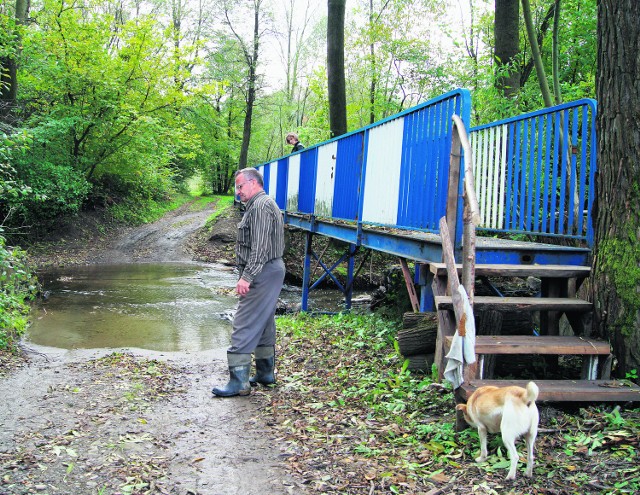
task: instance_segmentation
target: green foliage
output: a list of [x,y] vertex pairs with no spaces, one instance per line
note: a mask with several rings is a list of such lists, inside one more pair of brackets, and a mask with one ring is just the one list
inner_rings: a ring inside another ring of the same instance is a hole
[[[174,196],[175,188],[169,176],[158,171],[150,171],[149,175],[142,177],[131,176],[127,173],[108,173],[102,174],[94,180],[94,192],[90,198],[91,203],[107,206],[114,212],[121,210],[126,214],[126,210],[139,208],[143,210],[147,208],[146,204],[166,203]],[[132,211],[131,213],[134,217],[138,212]],[[124,221],[125,217],[115,216]]]
[[[521,88],[513,99],[506,99],[494,88],[501,74],[497,72],[493,49],[495,41],[493,37],[493,10],[480,2],[472,7],[472,23],[459,34],[455,30],[451,30],[452,41],[456,49],[446,53],[439,65],[451,82],[451,86],[471,88],[474,108],[473,124],[477,125],[539,109],[544,106],[536,73],[532,68],[529,43],[521,18],[520,41],[520,54],[515,58],[521,74]],[[580,98],[595,97],[595,82],[597,39],[596,33],[597,11],[595,3],[582,0],[562,1],[559,36],[559,78],[562,94],[562,101],[572,101]],[[542,40],[541,54],[548,79],[552,74],[552,40],[551,23],[542,30],[542,23],[551,6],[549,2],[532,1],[533,18]]]
[[[35,294],[37,285],[36,278],[30,271],[26,258],[26,253],[17,247],[8,247],[3,226],[0,222],[0,349],[6,349],[13,350],[19,339],[28,326],[28,315],[29,309],[28,302]],[[31,190],[22,184],[15,174],[15,170],[8,163],[11,157],[22,148],[20,137],[11,139],[5,135],[0,135],[0,215],[2,220],[7,220],[13,212],[15,206],[19,206],[28,198],[34,197]]]
[[78,176],[71,167],[44,162],[27,163],[18,159],[17,166],[19,171],[18,178],[33,191],[34,195],[13,204],[16,216],[20,218],[23,225],[50,227],[54,225],[59,217],[73,215],[79,211],[90,190],[90,185],[83,176]]
[[39,226],[52,226],[58,217],[76,213],[82,205],[90,189],[90,185],[82,176],[78,176],[71,167],[45,162],[33,161],[29,160],[29,150],[33,142],[32,138],[25,132],[10,136],[2,135],[2,144],[0,144],[0,169],[3,173],[0,179],[0,214],[6,223],[5,227],[16,228],[28,226],[35,232]]
[[[198,136],[192,133],[192,127],[181,119],[179,110],[185,99],[184,93],[176,88],[174,67],[166,61],[182,62],[168,56],[167,34],[153,16],[139,16],[128,20],[92,5],[52,2],[46,0],[39,11],[32,12],[39,28],[25,30],[20,70],[20,98],[27,111],[24,124],[30,131],[32,142],[29,150],[15,166],[19,173],[38,188],[59,195],[54,200],[51,195],[47,203],[34,203],[33,219],[38,219],[44,214],[43,220],[75,211],[87,196],[89,181],[94,183],[92,200],[115,199],[111,185],[132,204],[140,200],[157,201],[164,198],[193,172],[192,159],[198,148]],[[62,205],[66,201],[69,211],[63,211]]]
[[17,134],[12,137],[0,132],[0,217],[5,221],[10,220],[11,216],[16,205],[19,205],[33,194],[33,191],[21,181],[17,176],[16,170],[11,164],[15,156],[23,153],[26,148],[26,136],[23,134]]
[[[353,9],[350,25],[346,29],[345,37],[346,49],[353,55],[346,68],[347,72],[349,129],[358,128],[414,105],[434,95],[432,91],[435,80],[432,61],[434,44],[430,35],[432,21],[436,20],[441,7],[438,2],[426,1],[402,1],[393,2],[377,1],[362,3]],[[419,19],[424,22],[415,22]]]
[[[204,104],[195,105],[185,109],[185,119],[190,122],[201,141],[200,146],[192,161],[193,167],[198,173],[203,182],[203,192],[215,194],[225,194],[229,192],[234,180],[234,174],[237,169],[238,150],[240,145],[242,124],[239,117],[233,118],[234,113],[233,102],[227,101],[224,105],[220,102],[215,106]],[[227,88],[226,84],[221,88]]]
[[205,228],[210,228],[216,221],[220,216],[225,214],[229,209],[233,207],[235,198],[232,196],[216,196],[212,198],[203,198],[203,202],[205,200],[209,202],[216,201],[216,208],[212,215],[208,218],[206,223]]
[[3,12],[0,12],[0,60],[16,59],[19,49],[19,39],[18,32],[14,16],[7,15]]
[[20,249],[8,247],[0,229],[0,350],[5,349],[13,350],[17,344],[20,337],[28,327],[29,300],[34,297],[37,289],[37,280],[30,270],[26,258],[26,253]]
[[[597,43],[597,3],[583,0],[563,0],[561,4],[559,38],[559,76],[563,93],[562,98],[564,102],[586,97],[595,98],[595,88]],[[551,32],[547,32],[542,47],[548,74],[551,74]],[[547,9],[549,5],[545,2],[540,2],[538,9]]]

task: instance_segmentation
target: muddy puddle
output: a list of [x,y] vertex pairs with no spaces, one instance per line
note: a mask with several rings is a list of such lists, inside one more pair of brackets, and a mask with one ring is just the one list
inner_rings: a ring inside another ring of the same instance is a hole
[[[234,292],[237,276],[231,268],[221,265],[207,265],[188,263],[138,263],[107,265],[103,264],[66,267],[39,273],[38,277],[42,287],[42,297],[32,306],[31,324],[25,339],[37,345],[66,349],[137,348],[165,352],[199,351],[223,348],[229,345],[232,319],[237,302]],[[325,290],[311,292],[310,310],[333,312],[342,310],[343,296],[337,291]],[[298,308],[301,298],[301,289],[285,286],[281,294],[282,307],[289,310]]]

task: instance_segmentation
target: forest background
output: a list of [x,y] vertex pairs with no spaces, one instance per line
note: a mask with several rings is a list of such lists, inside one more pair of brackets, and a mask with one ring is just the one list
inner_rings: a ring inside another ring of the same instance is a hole
[[[140,214],[142,203],[165,200],[174,191],[184,189],[193,177],[201,178],[204,190],[216,194],[229,193],[233,173],[242,166],[259,164],[290,152],[283,139],[287,132],[296,131],[306,146],[330,138],[326,59],[327,3],[321,0],[212,0],[115,0],[17,0],[0,4],[0,55],[3,61],[2,155],[3,175],[12,174],[16,184],[30,187],[29,194],[3,195],[0,207],[5,228],[44,228],[61,216],[91,205],[109,206],[122,218]],[[347,2],[345,29],[345,65],[348,130],[353,130],[458,87],[472,89],[474,102],[474,125],[544,107],[522,21],[518,50],[513,60],[519,75],[517,95],[508,99],[497,86],[493,1],[366,0]],[[560,12],[558,78],[564,101],[595,96],[596,34],[596,7],[594,1],[564,0]],[[551,20],[557,2],[535,1],[530,4],[543,58],[551,75]],[[248,111],[252,112],[246,160],[242,164],[243,132]]]
[[[0,262],[3,266],[0,327],[14,329],[0,341],[1,348],[27,324],[24,301],[35,288],[20,246],[41,238],[63,218],[84,209],[106,208],[115,220],[142,222],[156,206],[193,187],[205,193],[224,194],[230,191],[235,170],[288,154],[283,136],[295,130],[307,146],[331,137],[327,77],[327,31],[333,24],[332,7],[345,8],[344,45],[347,130],[353,130],[461,86],[471,90],[474,103],[473,125],[542,108],[550,103],[540,65],[553,82],[555,102],[596,96],[597,6],[593,0],[525,0],[521,16],[518,0],[485,1],[481,0],[285,0],[2,0],[0,4],[0,62],[2,69],[0,109]],[[539,63],[532,54],[532,46],[540,52]]]

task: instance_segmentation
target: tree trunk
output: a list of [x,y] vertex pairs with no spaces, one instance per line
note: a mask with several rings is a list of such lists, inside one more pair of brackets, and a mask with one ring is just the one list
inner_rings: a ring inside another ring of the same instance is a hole
[[[538,46],[542,46],[544,39],[554,15],[555,3],[554,2],[549,8],[540,25],[537,38]],[[531,73],[534,67],[534,59],[530,58],[523,66],[521,70],[520,87],[524,86],[528,80]]]
[[544,101],[545,107],[551,107],[553,104],[551,94],[545,72],[532,18],[530,4],[529,0],[522,0],[523,12],[523,16],[532,54],[532,58],[535,66],[541,92]]
[[260,30],[260,25],[262,0],[253,0],[253,14],[254,18],[253,35],[251,42],[245,42],[241,36],[235,29],[230,19],[230,12],[229,8],[234,8],[227,5],[225,12],[226,24],[228,25],[242,50],[247,67],[247,86],[245,104],[245,115],[243,129],[243,135],[238,164],[238,170],[246,169],[251,136],[251,132],[253,111],[255,103],[258,84],[257,77],[257,73],[260,39],[261,35]]
[[595,334],[608,337],[618,362],[615,374],[620,377],[633,370],[640,370],[640,57],[640,3],[636,0],[598,0],[598,62],[596,88],[598,103],[597,127],[598,145],[597,158],[599,170],[596,181],[596,203],[594,207],[595,235],[592,282],[595,311]]
[[495,47],[495,54],[498,71],[498,76],[496,79],[496,87],[501,90],[504,96],[509,98],[514,96],[518,93],[520,86],[520,72],[517,57],[519,53],[519,0],[495,0],[495,21],[494,25]]
[[344,28],[346,0],[328,0],[327,45],[327,64],[328,86],[329,114],[331,137],[338,136],[347,133],[346,97],[344,63]]
[[370,43],[369,47],[370,51],[370,61],[371,79],[369,93],[369,102],[370,106],[369,113],[369,123],[372,124],[376,121],[376,114],[375,110],[376,102],[377,80],[376,54],[375,50],[374,34],[374,11],[373,0],[369,0],[369,29]]
[[[18,90],[18,80],[17,76],[18,64],[18,57],[20,53],[20,48],[21,42],[19,32],[16,32],[15,51],[0,59],[0,121],[11,123],[11,115],[16,105]],[[25,24],[27,17],[30,4],[28,0],[16,0],[15,5],[15,17],[17,25]]]
[[554,8],[552,44],[552,76],[555,101],[556,105],[562,104],[562,97],[560,84],[559,63],[559,34],[560,8],[561,0],[555,0],[555,8]]

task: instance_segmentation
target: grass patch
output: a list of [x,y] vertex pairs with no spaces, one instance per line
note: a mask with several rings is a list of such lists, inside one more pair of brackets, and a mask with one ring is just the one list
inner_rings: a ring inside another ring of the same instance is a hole
[[229,208],[233,207],[234,203],[234,196],[212,196],[217,201],[216,206],[216,210],[209,217],[206,222],[205,227],[210,229],[211,227],[221,215],[225,214]]

